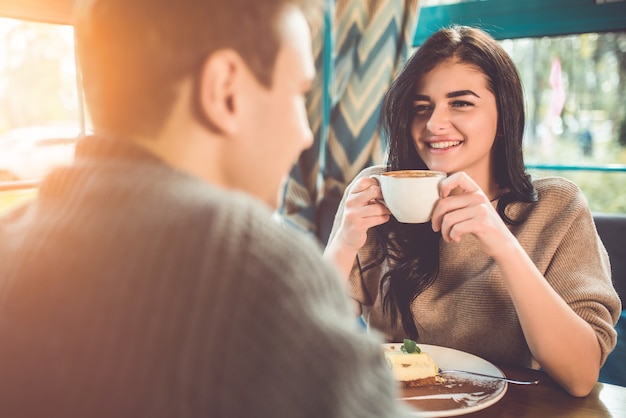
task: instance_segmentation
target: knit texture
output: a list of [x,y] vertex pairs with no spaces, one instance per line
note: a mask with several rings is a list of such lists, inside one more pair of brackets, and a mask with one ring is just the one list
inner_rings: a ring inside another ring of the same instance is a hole
[[38,199],[0,219],[0,403],[3,417],[384,417],[400,415],[395,386],[381,356],[378,337],[359,332],[345,291],[335,271],[323,261],[319,247],[304,237],[275,225],[268,207],[245,194],[215,188],[170,167],[133,144],[114,139],[88,138],[79,143],[75,165],[54,171],[41,186]]
[[[552,177],[533,181],[540,200],[536,204],[514,203],[508,206],[506,214],[513,219],[528,216],[523,223],[510,229],[548,282],[573,310],[594,328],[601,347],[603,363],[616,344],[615,324],[620,315],[621,303],[612,283],[608,255],[598,236],[585,197],[576,185],[562,178]],[[460,243],[440,241],[440,271],[435,283],[413,301],[411,309],[420,337],[418,343],[446,346],[471,353],[491,361],[536,368],[540,367],[532,356],[523,334],[514,306],[503,281],[500,271],[494,260],[483,253],[477,239],[471,235],[465,235]],[[371,328],[382,331],[389,341],[401,341],[405,338],[400,320],[393,328],[388,316],[383,314],[379,286],[385,270],[388,266],[386,262],[361,274],[356,261],[349,280],[350,293],[361,305],[363,317]],[[370,264],[376,251],[376,238],[370,229],[366,243],[357,254],[361,267]],[[386,167],[376,166],[362,171],[357,178],[383,172]],[[344,205],[342,200],[334,224],[331,240],[340,225]]]

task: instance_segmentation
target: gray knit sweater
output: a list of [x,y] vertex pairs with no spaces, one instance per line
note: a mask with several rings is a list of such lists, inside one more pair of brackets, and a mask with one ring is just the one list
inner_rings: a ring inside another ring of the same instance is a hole
[[[507,206],[507,215],[513,219],[527,217],[523,224],[509,228],[552,287],[579,316],[589,323],[596,333],[602,352],[602,363],[616,344],[614,325],[619,318],[621,307],[619,298],[612,285],[608,256],[598,236],[585,197],[576,185],[562,178],[552,177],[534,181],[539,200],[536,204],[514,203]],[[459,243],[439,241],[440,271],[433,285],[415,299],[411,305],[411,311],[420,335],[418,342],[455,348],[480,356],[490,361],[533,367],[539,366],[532,356],[525,339],[514,307],[495,261],[483,253],[475,237],[468,235]],[[363,315],[371,328],[384,332],[389,341],[401,341],[404,336],[402,325],[399,320],[395,327],[391,326],[389,316],[383,312],[379,290],[381,278],[388,267],[387,262],[361,273],[360,267],[371,265],[377,252],[377,239],[370,229],[367,241],[358,254],[359,263],[355,263],[349,282],[351,296],[360,303]],[[385,171],[385,166],[375,166],[363,170],[356,179]],[[336,233],[342,217],[344,201],[339,207],[331,237]]]
[[38,199],[0,219],[0,415],[10,417],[388,417],[400,414],[394,385],[381,357],[378,338],[359,332],[339,278],[323,261],[318,246],[297,234],[280,228],[271,221],[269,209],[246,195],[217,189],[171,168],[134,145],[119,140],[87,138],[79,146],[75,165],[54,172],[41,186]]

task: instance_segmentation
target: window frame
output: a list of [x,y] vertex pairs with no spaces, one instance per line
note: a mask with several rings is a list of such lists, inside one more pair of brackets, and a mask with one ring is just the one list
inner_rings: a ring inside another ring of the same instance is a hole
[[417,47],[436,30],[454,24],[460,24],[480,27],[499,40],[532,37],[568,35],[592,32],[626,31],[626,0],[601,3],[597,0],[480,0],[476,1],[436,6],[424,6],[420,8],[420,14],[412,45]]

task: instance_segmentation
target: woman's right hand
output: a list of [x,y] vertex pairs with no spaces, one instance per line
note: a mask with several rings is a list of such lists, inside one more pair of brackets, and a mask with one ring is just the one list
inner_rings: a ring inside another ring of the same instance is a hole
[[383,199],[380,186],[374,178],[367,177],[363,177],[353,183],[347,194],[344,207],[340,209],[342,213],[341,221],[338,229],[332,240],[327,247],[327,252],[331,251],[335,253],[339,252],[347,254],[352,254],[352,261],[361,247],[365,244],[367,236],[367,232],[369,228],[379,225],[388,221],[390,217],[390,211],[379,201]]
[[374,178],[364,177],[355,181],[347,192],[344,207],[340,207],[341,219],[338,229],[324,251],[325,256],[331,259],[339,270],[347,278],[349,276],[358,251],[366,242],[368,229],[388,221],[391,215],[387,207],[381,203],[382,195],[380,186]]

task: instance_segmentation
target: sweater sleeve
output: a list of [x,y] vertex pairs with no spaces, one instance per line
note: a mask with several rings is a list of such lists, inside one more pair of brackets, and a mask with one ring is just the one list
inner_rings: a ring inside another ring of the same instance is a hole
[[543,253],[543,260],[538,263],[540,270],[545,269],[544,275],[546,279],[572,309],[583,319],[591,325],[596,333],[602,352],[602,365],[616,344],[616,333],[614,328],[621,310],[621,302],[612,284],[608,255],[596,231],[592,216],[585,197],[577,186],[563,179],[546,179],[543,185],[537,188],[544,201],[541,206],[551,212],[544,214],[550,221],[545,224],[543,230],[537,234],[538,247]]

